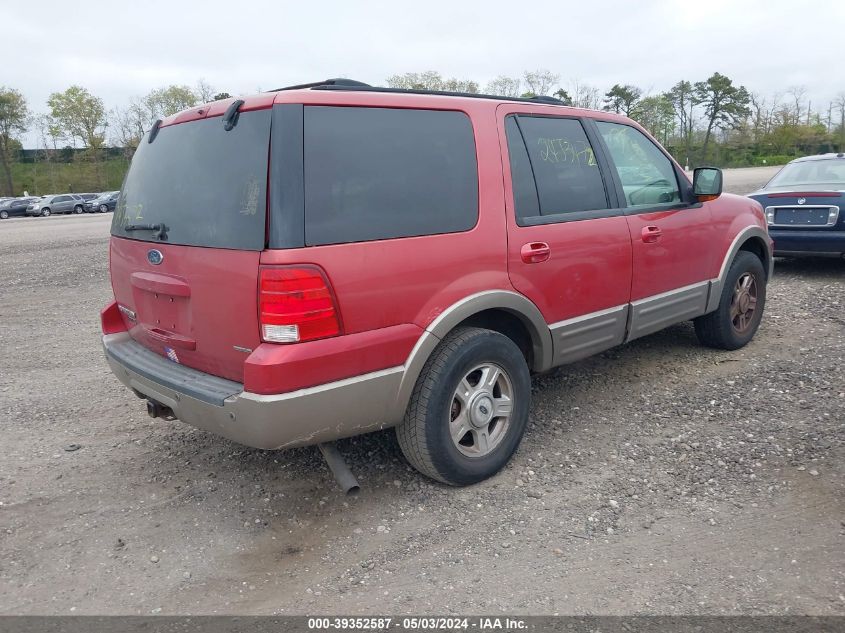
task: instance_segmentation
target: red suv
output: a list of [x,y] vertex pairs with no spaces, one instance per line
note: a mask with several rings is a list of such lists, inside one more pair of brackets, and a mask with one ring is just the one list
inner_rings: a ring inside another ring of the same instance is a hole
[[157,123],[139,145],[122,189],[111,228],[110,269],[115,300],[102,311],[105,354],[116,376],[147,403],[152,415],[176,418],[252,447],[275,449],[319,443],[394,426],[408,461],[427,476],[454,485],[474,483],[500,470],[518,446],[529,415],[530,376],[691,319],[703,344],[729,350],[749,343],[761,321],[773,252],[761,206],[751,199],[721,193],[721,171],[698,169],[692,185],[680,167],[640,126],[623,116],[562,106],[547,98],[522,99],[376,88],[348,80],[333,80],[193,108]]

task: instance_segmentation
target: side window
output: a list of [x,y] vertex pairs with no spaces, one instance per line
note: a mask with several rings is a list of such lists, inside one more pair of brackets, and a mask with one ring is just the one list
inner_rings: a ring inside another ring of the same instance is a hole
[[529,156],[515,117],[509,116],[505,121],[511,171],[512,185],[517,219],[541,215],[537,190]]
[[592,148],[580,121],[576,119],[554,117],[512,116],[506,120],[506,126],[517,217],[518,222],[536,216],[549,216],[607,209],[609,205],[603,180]]
[[68,200],[68,196],[57,196],[57,197],[53,199],[53,203],[59,203],[64,202]]
[[679,202],[681,198],[676,174],[670,160],[656,147],[654,143],[638,130],[627,125],[601,121],[595,121],[606,144],[622,184],[626,199],[627,206],[631,207]]
[[476,225],[478,215],[478,178],[475,143],[471,122],[465,113],[449,111],[353,107],[308,106],[304,110],[304,158],[305,240],[307,245],[322,245],[466,231]]

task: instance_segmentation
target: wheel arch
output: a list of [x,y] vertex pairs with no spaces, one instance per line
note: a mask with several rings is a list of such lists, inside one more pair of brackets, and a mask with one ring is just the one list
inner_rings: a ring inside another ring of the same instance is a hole
[[763,266],[767,281],[771,276],[770,264],[771,260],[771,254],[764,240],[758,236],[752,236],[742,243],[737,253],[741,251],[745,251],[750,252],[759,258]]
[[551,334],[548,325],[536,305],[524,296],[511,291],[496,290],[482,292],[467,297],[451,305],[437,316],[425,330],[407,359],[393,414],[394,421],[398,422],[403,416],[415,384],[428,358],[443,338],[457,327],[466,326],[484,327],[499,332],[512,339],[522,350],[532,371],[544,371],[552,367],[553,347]]
[[707,314],[717,309],[721,295],[722,289],[730,267],[736,256],[741,251],[750,252],[761,259],[766,276],[767,281],[771,279],[773,272],[773,263],[771,241],[765,229],[759,226],[749,226],[739,232],[733,240],[725,255],[717,278],[711,280],[710,292],[706,309]]

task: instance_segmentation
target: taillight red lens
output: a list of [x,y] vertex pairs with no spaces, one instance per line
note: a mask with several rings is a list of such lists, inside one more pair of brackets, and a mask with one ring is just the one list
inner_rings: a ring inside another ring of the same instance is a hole
[[331,289],[323,272],[318,267],[302,266],[298,267],[261,267],[259,281],[259,313],[262,341],[276,343],[292,343],[336,336],[341,333],[340,320]]

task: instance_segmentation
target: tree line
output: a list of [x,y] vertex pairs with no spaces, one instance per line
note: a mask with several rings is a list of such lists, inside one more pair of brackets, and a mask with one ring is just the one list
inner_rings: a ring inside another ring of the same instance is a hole
[[520,77],[498,76],[483,87],[473,80],[445,78],[435,71],[390,76],[386,82],[389,87],[491,94],[512,97],[552,96],[569,106],[615,112],[635,119],[666,147],[680,163],[692,167],[706,163],[714,163],[721,166],[746,166],[766,164],[781,164],[801,155],[830,151],[845,151],[845,91],[841,91],[832,101],[813,104],[804,86],[791,86],[771,96],[765,96],[736,84],[727,76],[717,72],[700,81],[680,80],[665,92],[647,92],[633,84],[615,84],[606,91],[577,79],[562,85],[559,74],[541,69],[524,72]]
[[[227,92],[217,92],[205,81],[200,78],[195,87],[184,85],[172,85],[152,90],[145,95],[133,97],[128,104],[107,110],[103,99],[81,86],[73,85],[63,91],[52,93],[46,101],[47,111],[34,114],[23,94],[16,89],[0,86],[0,165],[3,170],[0,195],[15,195],[14,164],[21,161],[24,154],[20,139],[24,134],[34,132],[38,140],[37,154],[50,170],[55,172],[55,163],[76,161],[90,165],[84,182],[103,189],[104,171],[99,168],[101,163],[115,152],[104,152],[105,147],[121,148],[126,159],[130,158],[145,132],[157,120],[202,103],[230,98]],[[56,178],[52,177],[54,188]]]
[[[652,92],[628,83],[615,84],[606,91],[576,79],[563,84],[558,73],[543,69],[526,71],[519,77],[499,76],[483,86],[472,79],[448,78],[435,71],[399,74],[388,77],[385,82],[388,87],[500,95],[507,97],[552,96],[573,107],[605,110],[629,116],[645,127],[683,164],[690,167],[711,162],[725,167],[783,163],[794,157],[811,153],[845,150],[845,91],[827,103],[813,103],[803,86],[788,87],[778,94],[767,96],[752,92],[718,72],[700,81],[680,80],[665,92]],[[26,158],[19,138],[34,132],[39,144],[33,160],[46,163],[55,187],[55,163],[75,161],[89,164],[91,183],[102,184],[104,172],[100,164],[115,153],[104,148],[120,148],[127,160],[155,120],[206,102],[230,98],[227,92],[218,92],[201,78],[195,86],[169,85],[132,98],[127,104],[108,110],[103,100],[78,84],[50,95],[44,110],[35,114],[21,91],[0,85],[0,164],[2,171],[0,194],[15,195],[14,166]]]

